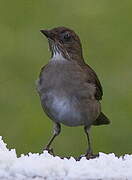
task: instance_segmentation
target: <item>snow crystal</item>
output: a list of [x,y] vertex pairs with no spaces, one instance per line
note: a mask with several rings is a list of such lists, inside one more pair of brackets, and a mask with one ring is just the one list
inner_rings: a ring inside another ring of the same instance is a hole
[[27,155],[22,155],[18,158],[15,150],[8,150],[5,143],[3,141],[1,137],[0,138],[0,179],[5,180],[33,180],[31,179],[38,180],[45,180],[43,179],[50,180],[132,180],[132,155],[126,155],[123,157],[119,157],[121,158],[116,157],[114,153],[110,154],[100,153],[98,158],[88,160],[84,157],[79,161],[77,161],[72,157],[69,159],[66,158],[62,159],[58,156],[54,157],[51,155],[46,151],[45,150],[42,154],[34,153],[30,153]]

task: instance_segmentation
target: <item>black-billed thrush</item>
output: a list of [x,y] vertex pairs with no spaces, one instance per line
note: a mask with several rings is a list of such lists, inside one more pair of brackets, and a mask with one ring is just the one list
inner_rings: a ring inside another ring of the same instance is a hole
[[88,148],[85,155],[87,159],[93,157],[93,153],[89,136],[89,131],[92,125],[101,125],[110,123],[109,119],[102,113],[101,108],[100,100],[102,99],[103,92],[102,87],[98,78],[94,70],[90,66],[85,63],[83,56],[81,43],[79,38],[77,34],[72,30],[68,28],[64,27],[59,27],[49,30],[40,30],[47,38],[49,43],[49,47],[51,52],[51,58],[48,64],[42,67],[39,78],[37,82],[37,89],[40,96],[42,107],[47,116],[52,120],[54,124],[54,128],[53,135],[45,149],[50,152],[50,146],[56,136],[60,134],[61,128],[61,123],[67,126],[84,126],[84,130],[87,136],[88,142]]

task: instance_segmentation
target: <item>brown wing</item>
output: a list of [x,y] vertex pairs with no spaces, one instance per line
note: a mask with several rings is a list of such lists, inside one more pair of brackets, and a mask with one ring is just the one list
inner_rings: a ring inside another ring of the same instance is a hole
[[100,82],[95,72],[89,65],[85,64],[80,66],[86,71],[88,79],[88,82],[95,85],[96,89],[95,97],[97,100],[101,100],[103,95],[103,90]]

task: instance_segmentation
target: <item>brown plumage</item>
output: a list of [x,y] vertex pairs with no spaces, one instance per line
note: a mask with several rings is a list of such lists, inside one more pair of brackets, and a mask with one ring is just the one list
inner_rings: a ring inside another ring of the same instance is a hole
[[53,136],[46,147],[47,150],[50,151],[50,146],[54,138],[60,133],[61,127],[61,123],[68,126],[78,126],[83,125],[86,134],[88,139],[88,143],[89,147],[85,155],[88,158],[93,157],[93,154],[90,142],[89,135],[89,130],[92,125],[96,125],[109,124],[110,122],[108,118],[101,112],[101,108],[100,101],[102,98],[103,92],[101,84],[95,72],[90,66],[86,64],[83,58],[82,48],[81,43],[79,38],[74,31],[64,27],[60,27],[49,30],[40,30],[48,39],[51,52],[51,58],[48,64],[44,66],[41,70],[39,78],[37,85],[37,89],[40,96],[41,103],[44,111],[54,123],[54,132]]

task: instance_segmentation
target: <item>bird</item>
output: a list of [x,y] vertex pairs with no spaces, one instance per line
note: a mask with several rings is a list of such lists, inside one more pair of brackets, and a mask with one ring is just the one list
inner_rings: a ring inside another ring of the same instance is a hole
[[40,31],[48,40],[49,45],[49,49],[51,53],[51,57],[47,64],[42,67],[38,78],[36,87],[38,92],[43,110],[48,117],[52,120],[53,124],[53,135],[44,149],[53,154],[53,148],[52,150],[51,145],[56,136],[60,135],[61,129],[61,124],[72,127],[83,126],[87,139],[88,146],[86,151],[84,155],[88,159],[96,157],[96,156],[93,152],[90,135],[90,130],[92,126],[96,126],[101,125],[110,124],[110,121],[107,117],[102,111],[100,102],[102,99],[103,94],[103,90],[100,82],[97,75],[93,69],[86,63],[83,57],[83,52],[81,42],[79,37],[74,31],[69,28],[61,26],[63,27],[57,27],[50,29],[41,29]]

